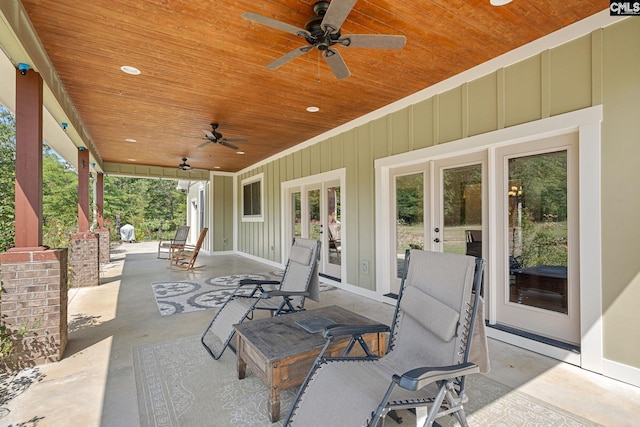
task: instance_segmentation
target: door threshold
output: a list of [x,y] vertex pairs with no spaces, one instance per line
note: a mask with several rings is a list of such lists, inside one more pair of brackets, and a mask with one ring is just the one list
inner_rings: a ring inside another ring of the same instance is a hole
[[319,273],[319,276],[336,282],[338,283],[342,283],[341,278],[339,278],[322,273]]
[[486,323],[487,327],[518,336],[547,345],[577,354],[580,354],[580,346],[575,345],[550,338],[501,324],[493,324],[493,325]]

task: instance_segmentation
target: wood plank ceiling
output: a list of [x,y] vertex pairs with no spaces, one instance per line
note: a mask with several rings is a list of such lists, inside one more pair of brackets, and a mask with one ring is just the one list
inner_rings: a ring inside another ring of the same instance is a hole
[[[103,161],[176,167],[184,156],[196,168],[234,172],[495,57],[607,8],[607,0],[514,0],[505,6],[493,7],[488,0],[358,0],[342,27],[342,34],[397,34],[406,36],[406,46],[400,50],[338,48],[353,75],[338,81],[316,49],[272,71],[264,65],[306,43],[302,38],[243,19],[242,14],[248,10],[301,28],[313,15],[313,0],[219,0],[22,0],[23,5]],[[202,146],[203,131],[213,122],[220,122],[219,132],[228,138],[246,137],[248,142],[236,143],[245,154],[217,144]],[[119,68],[124,65],[134,66],[142,72],[136,76],[125,74]],[[307,106],[319,106],[320,112],[307,113]]]

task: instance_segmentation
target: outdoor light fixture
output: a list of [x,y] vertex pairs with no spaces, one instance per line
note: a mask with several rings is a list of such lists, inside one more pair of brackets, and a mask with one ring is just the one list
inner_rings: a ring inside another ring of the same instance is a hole
[[140,75],[141,73],[141,71],[135,67],[126,65],[122,66],[119,68],[124,72],[131,75]]
[[502,6],[507,4],[511,2],[513,0],[490,0],[491,5],[496,6]]

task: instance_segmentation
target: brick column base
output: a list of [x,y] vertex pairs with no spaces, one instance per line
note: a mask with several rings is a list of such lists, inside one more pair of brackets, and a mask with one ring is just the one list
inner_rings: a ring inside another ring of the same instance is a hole
[[86,232],[73,235],[70,242],[71,252],[71,287],[87,287],[99,285],[99,240],[97,236],[90,232]]
[[[0,262],[2,266],[2,297],[0,303],[1,322],[13,334],[13,352],[0,361],[5,367],[20,368],[61,360],[68,339],[67,318],[68,289],[67,284],[67,261],[68,253],[67,248],[37,251],[23,251],[19,248],[14,248],[0,255]],[[29,331],[23,336],[14,334],[21,330]]]
[[105,228],[106,229],[95,229],[95,233],[98,235],[99,245],[99,264],[105,264],[110,262],[110,230]]

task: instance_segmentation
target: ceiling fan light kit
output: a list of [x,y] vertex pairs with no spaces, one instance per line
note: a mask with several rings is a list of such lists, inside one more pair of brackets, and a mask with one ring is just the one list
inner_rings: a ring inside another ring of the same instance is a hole
[[247,20],[295,35],[304,38],[308,44],[295,49],[278,58],[265,66],[269,69],[276,69],[290,61],[316,48],[320,51],[337,79],[342,79],[352,75],[339,52],[334,46],[387,49],[402,49],[407,41],[404,35],[358,34],[342,35],[340,29],[358,0],[334,0],[330,2],[323,0],[314,3],[313,9],[316,15],[307,21],[304,29],[261,15],[251,12],[245,12],[242,16]]

